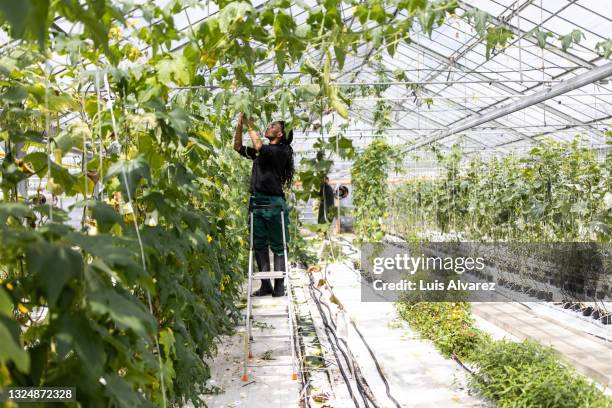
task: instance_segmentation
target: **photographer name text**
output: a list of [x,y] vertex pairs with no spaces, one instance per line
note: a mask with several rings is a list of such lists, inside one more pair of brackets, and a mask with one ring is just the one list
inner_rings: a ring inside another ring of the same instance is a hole
[[445,282],[436,280],[434,281],[421,280],[416,281],[406,280],[401,280],[397,282],[386,282],[382,280],[374,280],[372,284],[374,289],[378,291],[443,291],[447,290],[468,291],[495,291],[495,283],[491,282],[465,282],[458,279]]

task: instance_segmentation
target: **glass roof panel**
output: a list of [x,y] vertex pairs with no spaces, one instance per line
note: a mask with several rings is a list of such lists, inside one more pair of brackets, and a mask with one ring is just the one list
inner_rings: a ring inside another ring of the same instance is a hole
[[[412,45],[401,41],[394,56],[390,56],[385,49],[371,51],[371,45],[361,44],[356,54],[348,53],[343,71],[333,73],[336,82],[372,83],[378,81],[377,70],[385,70],[389,81],[396,81],[393,71],[402,70],[410,81],[419,82],[419,101],[414,98],[404,84],[391,85],[383,94],[392,108],[389,134],[393,142],[401,143],[407,140],[422,140],[455,125],[499,108],[587,71],[592,67],[610,63],[595,54],[595,44],[609,37],[612,27],[610,1],[586,1],[537,0],[527,3],[514,0],[469,0],[461,3],[485,10],[493,16],[506,21],[513,30],[524,34],[523,39],[515,36],[506,48],[493,53],[490,60],[485,59],[486,46],[476,37],[474,29],[460,17],[465,11],[461,9],[442,26],[434,29],[431,38],[421,33],[417,23],[413,28]],[[579,131],[589,134],[594,142],[602,142],[602,128],[612,125],[612,85],[598,84],[584,87],[535,106],[527,108],[442,140],[441,144],[449,146],[455,141],[463,140],[471,147],[498,148],[502,151],[531,145],[529,139],[542,134],[566,141]],[[366,99],[354,101],[350,112],[352,121],[346,133],[362,148],[372,139],[375,101]],[[187,8],[173,17],[178,30],[185,30],[218,11],[216,4],[191,2]],[[581,43],[563,51],[558,40],[559,35],[569,34],[573,29],[580,29],[586,34]],[[553,33],[545,50],[539,48],[533,35],[527,33],[539,25]],[[296,151],[311,149],[317,132],[304,132],[296,136]],[[298,24],[304,24],[307,15],[297,3],[288,9]],[[129,32],[147,24],[141,14],[133,13],[135,27],[125,30],[126,41],[135,41]],[[66,31],[77,32],[82,28],[64,20],[57,20],[57,26]],[[259,67],[259,73],[276,72],[275,60],[271,59]],[[4,52],[10,39],[4,31],[0,30],[0,53]],[[343,4],[343,18],[351,19],[352,5]],[[315,65],[320,59],[320,51],[314,50],[309,55]],[[156,4],[164,6],[171,4],[173,0],[155,0]],[[188,42],[187,37],[172,44],[178,47]],[[376,55],[383,56],[379,67],[373,60]],[[434,103],[429,107],[422,100],[428,96]],[[252,3],[258,8],[266,2],[258,0]],[[305,0],[306,5],[315,6],[316,0]],[[362,29],[355,18],[352,29]],[[66,124],[73,115],[66,115],[61,122]],[[515,10],[518,5],[524,6],[517,17]]]

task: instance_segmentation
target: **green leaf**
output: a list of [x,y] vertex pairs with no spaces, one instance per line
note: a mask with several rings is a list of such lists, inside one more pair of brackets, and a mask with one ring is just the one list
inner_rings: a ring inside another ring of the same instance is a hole
[[406,10],[412,15],[419,10],[424,10],[427,6],[427,0],[404,0],[399,3],[398,7]]
[[0,343],[3,347],[0,347],[0,362],[14,361],[17,369],[24,373],[28,373],[30,369],[30,357],[20,344],[19,336],[20,330],[18,323],[0,314]]
[[334,45],[334,51],[338,65],[339,69],[342,69],[344,65],[345,61],[346,53],[346,46],[343,41],[341,43]]
[[83,149],[84,140],[91,138],[91,132],[88,126],[83,122],[77,121],[72,123],[66,128],[59,133],[59,135],[53,138],[55,145],[61,150],[63,155],[69,152],[74,146]]
[[69,280],[82,274],[83,268],[83,260],[80,253],[68,247],[43,242],[29,246],[26,252],[26,260],[29,273],[35,276],[37,281],[46,295],[50,306],[54,306],[63,288]]
[[123,192],[126,196],[126,201],[128,197],[134,198],[136,190],[140,183],[143,179],[150,182],[150,171],[148,163],[143,155],[139,155],[134,160],[121,160],[112,165],[109,169],[105,177],[105,180],[109,180],[114,177],[118,177],[120,183],[122,187]]
[[35,173],[40,176],[42,173],[46,172],[48,163],[48,155],[43,152],[34,152],[28,154],[24,156],[23,161],[30,164]]
[[113,207],[104,202],[98,200],[91,199],[78,202],[73,205],[74,208],[84,207],[86,206],[91,210],[93,218],[96,219],[98,230],[103,233],[109,232],[114,225],[124,226],[124,222],[122,218]]
[[12,314],[13,310],[13,302],[12,300],[6,291],[1,287],[0,288],[0,315],[8,316],[9,318]]
[[431,38],[433,30],[434,23],[436,18],[436,14],[429,8],[428,9],[421,11],[418,15],[419,22],[421,26],[423,31]]
[[33,36],[38,42],[40,50],[44,49],[49,30],[49,23],[50,21],[49,16],[50,0],[37,0],[29,19],[31,29]]
[[552,37],[553,34],[549,31],[539,30],[541,29],[537,28],[532,31],[532,34],[536,37],[538,45],[541,49],[545,48],[547,40],[548,37]]
[[320,94],[321,90],[320,86],[317,84],[307,84],[300,86],[298,89],[298,95],[300,95],[301,99],[305,100],[306,101],[312,101],[314,98]]
[[141,395],[137,391],[133,389],[130,383],[126,379],[113,374],[105,376],[106,386],[106,392],[109,398],[110,398],[116,402],[116,406],[123,407],[137,407],[145,405]]
[[287,56],[286,52],[280,49],[275,51],[275,62],[280,75],[282,75],[284,72]]
[[73,346],[79,357],[81,363],[87,367],[87,373],[92,375],[92,377],[97,378],[102,374],[106,356],[103,343],[99,335],[90,327],[90,323],[84,315],[80,314],[65,314],[60,317],[58,324],[60,328],[58,335],[57,333],[58,338]]
[[67,169],[59,165],[53,161],[51,161],[51,168],[50,172],[53,183],[61,186],[64,192],[68,192],[72,189],[74,182],[75,184],[76,179]]
[[170,356],[175,354],[175,340],[173,332],[170,328],[166,328],[160,332],[159,337],[159,343],[163,348],[166,358],[169,358]]
[[487,29],[486,40],[486,60],[490,59],[491,51],[495,49],[499,46],[503,48],[507,45],[508,40],[514,37],[513,31],[505,27],[501,26],[499,27],[490,27]]
[[612,55],[612,39],[606,39],[608,40],[598,42],[595,46],[595,48],[599,55],[602,56],[607,59],[611,57]]
[[101,289],[88,295],[89,304],[94,313],[103,314],[108,314],[115,323],[122,329],[130,329],[139,335],[144,337],[148,337],[148,333],[153,333],[157,324],[152,315],[147,312],[142,304],[136,300],[136,298],[118,293],[115,289]]
[[477,8],[473,8],[468,11],[465,15],[469,22],[471,22],[476,30],[480,37],[484,37],[486,33],[486,28],[489,21],[491,17],[491,15],[485,11]]
[[182,56],[175,57],[171,57],[160,60],[156,65],[156,67],[158,74],[158,78],[160,83],[168,85],[173,82],[180,86],[185,86],[190,84],[191,80],[188,61]]
[[17,37],[22,37],[26,30],[29,14],[31,13],[32,7],[31,0],[23,0],[19,1],[11,0],[0,0],[0,11],[4,17],[9,23],[13,30],[13,35]]
[[33,214],[31,210],[28,206],[21,203],[0,203],[0,224],[5,225],[9,217],[13,217],[17,219],[21,219],[27,216],[28,217],[32,216]]
[[255,13],[255,10],[250,3],[240,1],[236,1],[229,4],[222,8],[219,14],[218,21],[221,32],[226,33],[229,31],[231,26],[235,24],[244,24],[250,15]]
[[9,136],[9,140],[15,143],[31,142],[32,143],[43,144],[43,140],[42,133],[38,131],[27,130],[25,131],[10,131]]
[[385,23],[386,19],[387,16],[383,6],[380,1],[376,1],[376,2],[370,4],[369,13],[370,20],[376,21],[377,23],[381,24]]
[[248,117],[252,116],[253,112],[253,98],[251,94],[247,92],[241,92],[234,95],[229,99],[229,103],[233,108],[235,112],[243,112]]
[[65,94],[56,95],[52,93],[48,97],[48,107],[50,111],[59,112],[63,112],[72,110],[76,111],[80,109],[80,106],[74,101],[70,95]]
[[48,36],[49,16],[49,0],[37,0],[33,6],[32,0],[0,0],[0,12],[12,27],[11,33],[13,37],[25,39],[34,39],[38,41],[41,51],[44,47],[47,34]]
[[335,149],[337,143],[339,149],[353,149],[353,141],[350,139],[343,136],[334,136],[329,139],[328,149],[336,150]]
[[[127,283],[132,283],[136,281],[145,282],[148,277],[142,268],[141,264],[137,262],[135,256],[137,252],[137,242],[124,241],[112,236],[101,234],[94,236],[83,235],[79,233],[74,232],[67,235],[67,239],[73,244],[81,248],[90,254],[99,258],[105,264],[116,270],[122,270],[127,276]],[[104,269],[96,265],[95,260],[91,265],[99,269]],[[133,244],[128,247],[125,246],[128,244]]]
[[559,37],[563,51],[567,51],[573,44],[579,44],[581,40],[585,38],[584,34],[580,29],[575,29],[570,33]]
[[0,95],[0,98],[9,103],[19,103],[26,99],[28,95],[26,88],[20,85],[13,85],[15,86],[8,87],[5,92]]
[[177,133],[181,135],[185,134],[190,123],[190,118],[188,114],[185,110],[178,106],[176,106],[173,110],[169,112],[167,116],[170,124],[174,129]]
[[[77,1],[64,1],[57,2],[58,12],[72,22],[82,22],[86,35],[93,40],[95,45],[102,47],[105,53],[111,60],[114,64],[116,61],[116,55],[110,52],[109,43],[109,32],[110,24],[106,23],[101,17],[106,12],[105,7],[113,7],[108,2],[96,2],[97,7],[92,7],[90,1],[84,4]],[[83,6],[87,4],[87,9]]]

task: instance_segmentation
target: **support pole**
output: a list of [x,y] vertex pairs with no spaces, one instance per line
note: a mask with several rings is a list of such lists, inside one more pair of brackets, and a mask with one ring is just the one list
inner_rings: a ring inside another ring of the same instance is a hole
[[491,111],[485,114],[474,117],[437,135],[435,135],[423,141],[410,146],[404,151],[407,152],[446,138],[457,133],[464,131],[518,111],[579,88],[606,78],[612,75],[612,62],[606,64],[592,69],[584,73],[562,82],[551,87],[527,96],[521,99]]

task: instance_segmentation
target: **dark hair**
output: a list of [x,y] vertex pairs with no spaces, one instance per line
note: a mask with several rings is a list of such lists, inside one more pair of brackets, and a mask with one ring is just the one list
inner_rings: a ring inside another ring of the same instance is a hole
[[281,127],[282,136],[280,144],[286,145],[290,153],[290,156],[288,161],[283,172],[281,181],[285,187],[289,188],[292,184],[295,170],[294,164],[293,151],[292,147],[290,145],[293,139],[293,130],[291,129],[286,134],[285,129],[285,121],[276,121]]

